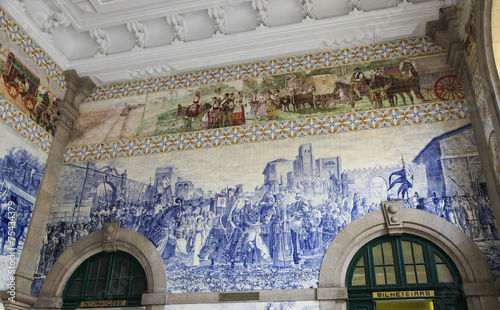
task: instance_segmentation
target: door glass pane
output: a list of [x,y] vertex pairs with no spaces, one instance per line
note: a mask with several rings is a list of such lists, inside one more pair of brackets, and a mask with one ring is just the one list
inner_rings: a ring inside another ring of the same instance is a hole
[[374,247],[373,248],[374,264],[377,265],[383,265],[382,250],[380,243],[379,245],[378,245]]
[[91,263],[90,272],[90,277],[88,278],[95,279],[97,277],[99,266],[100,261],[99,259]]
[[80,281],[74,281],[72,286],[68,294],[68,296],[79,296],[80,292],[80,290],[82,282]]
[[414,267],[413,265],[406,265],[405,267],[407,283],[416,283],[416,276],[415,272]]
[[[366,285],[365,272],[365,268],[363,267],[356,267],[353,275],[352,284],[357,286],[362,285],[362,286]],[[136,281],[136,285],[137,287],[137,283]]]
[[383,243],[384,256],[385,260],[385,264],[393,264],[394,260],[393,262],[392,244],[391,242],[387,242]]
[[127,294],[129,281],[128,279],[122,279],[120,282],[118,293],[120,295],[122,295]]
[[[142,278],[136,278],[135,281],[134,289],[133,294],[138,294],[143,293],[145,289],[144,286],[144,282]],[[357,285],[355,284],[353,283],[353,285]],[[353,281],[354,283],[354,278]],[[365,284],[360,284],[363,285]]]
[[103,257],[99,260],[101,261],[99,271],[99,278],[101,278],[101,279],[105,278],[107,274],[109,261],[109,257],[107,256]]
[[387,284],[396,284],[396,275],[394,266],[387,266],[386,269]]
[[131,261],[127,259],[124,259],[123,262],[122,268],[121,277],[129,277],[131,273]]
[[375,267],[376,284],[379,285],[386,284],[385,278],[385,274],[384,267]]
[[363,255],[356,266],[364,266],[364,257]]
[[118,291],[118,289],[119,279],[113,279],[111,283],[110,290],[110,294],[112,295],[116,295]]
[[96,283],[96,288],[95,295],[99,296],[103,296],[105,293],[105,279],[101,279],[103,280],[98,280]]
[[411,242],[407,241],[402,241],[403,253],[404,259],[404,263],[407,264],[412,264],[413,262],[413,257],[412,253]]
[[[452,275],[448,267],[443,263],[438,263],[436,265],[436,269],[438,277],[438,282],[441,283],[445,283],[454,282],[453,276]],[[438,260],[442,261],[436,254],[434,256],[437,263]]]
[[95,291],[96,281],[94,280],[90,280],[88,283],[87,291],[87,295],[89,296],[93,296],[95,295]]
[[418,283],[427,283],[427,277],[425,265],[418,265],[416,266],[418,281]]
[[413,243],[413,252],[414,250],[415,263],[424,263],[424,258],[423,249],[422,245],[415,243]]

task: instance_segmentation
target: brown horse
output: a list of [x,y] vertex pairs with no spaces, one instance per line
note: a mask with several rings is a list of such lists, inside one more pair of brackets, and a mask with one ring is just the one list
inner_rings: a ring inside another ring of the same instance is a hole
[[[373,92],[381,95],[385,94],[388,100],[391,107],[395,107],[397,103],[396,93],[398,94],[403,98],[404,104],[406,104],[405,99],[403,93],[407,95],[410,99],[412,105],[414,104],[413,97],[410,92],[413,91],[417,97],[424,102],[426,101],[420,91],[419,80],[413,77],[401,74],[395,74],[388,76],[372,76],[369,86]],[[379,103],[381,105],[381,99]]]
[[[350,105],[351,103],[351,108],[352,112],[355,112],[355,102],[357,99],[357,95],[355,91],[354,90],[354,86],[352,85],[341,82],[335,82],[333,92],[334,96],[335,95],[342,90],[342,91],[349,99]],[[375,110],[374,102],[375,94],[371,92],[371,89],[367,86],[365,86],[361,89],[360,94],[365,95],[366,95],[369,100],[371,104],[371,108]],[[365,85],[370,80],[365,78]]]

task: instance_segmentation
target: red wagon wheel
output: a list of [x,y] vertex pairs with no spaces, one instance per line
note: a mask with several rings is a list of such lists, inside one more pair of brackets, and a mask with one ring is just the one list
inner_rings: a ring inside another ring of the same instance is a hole
[[434,88],[434,92],[436,96],[440,99],[445,101],[452,100],[460,100],[465,98],[465,93],[463,87],[458,83],[456,75],[447,75],[439,78],[435,83]]
[[24,104],[27,110],[29,111],[33,110],[33,109],[35,105],[35,99],[29,95],[25,95],[23,99]]
[[18,85],[14,82],[11,81],[7,83],[7,88],[10,96],[15,99],[18,95],[19,94],[18,89]]
[[433,89],[421,89],[421,92],[426,102],[427,101],[433,101],[437,99],[437,98],[436,94],[435,94]]

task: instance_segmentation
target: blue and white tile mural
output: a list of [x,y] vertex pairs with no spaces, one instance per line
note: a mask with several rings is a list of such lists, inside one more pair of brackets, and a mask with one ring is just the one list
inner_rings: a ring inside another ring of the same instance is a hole
[[165,310],[197,310],[201,309],[212,310],[319,310],[319,302],[315,301],[290,301],[286,302],[263,302],[241,303],[207,304],[185,305],[171,305],[165,306]]
[[120,221],[122,227],[142,233],[156,246],[165,264],[169,293],[316,288],[318,281],[319,269],[326,249],[338,233],[354,219],[380,208],[380,202],[389,199],[404,199],[405,207],[421,209],[446,219],[468,234],[484,252],[496,276],[500,274],[500,244],[470,123],[467,119],[451,121],[321,136],[273,141],[93,162],[63,165],[53,205],[52,222],[48,225],[33,293],[37,293],[46,274],[57,258],[75,241],[93,231],[100,230],[105,221]]
[[22,250],[29,222],[40,184],[46,160],[47,154],[14,131],[6,124],[0,121],[0,241],[0,290],[6,290],[9,282],[8,278],[14,274],[16,264],[10,263],[17,261]]

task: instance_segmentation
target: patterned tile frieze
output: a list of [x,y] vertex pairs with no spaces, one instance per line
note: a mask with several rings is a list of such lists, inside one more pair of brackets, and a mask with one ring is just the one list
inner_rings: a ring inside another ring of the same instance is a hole
[[97,101],[176,89],[231,81],[252,78],[323,68],[398,57],[419,55],[439,52],[444,50],[427,37],[413,38],[344,49],[342,49],[292,57],[288,57],[265,61],[224,67],[144,80],[108,85],[97,87],[86,101]]
[[203,131],[184,133],[99,144],[70,147],[66,149],[63,161],[65,164],[127,157],[206,148],[211,147],[268,141],[318,135],[330,134],[390,127],[428,123],[469,118],[469,113],[465,101],[455,101],[420,105],[406,106],[376,110],[326,116],[236,127],[222,128]]
[[66,83],[63,74],[63,70],[36,44],[32,38],[28,36],[20,26],[0,7],[0,30],[15,44],[35,63],[62,89],[66,89]]
[[1,120],[30,141],[46,152],[49,151],[52,143],[53,137],[42,128],[23,113],[15,108],[7,101],[4,98],[0,97],[0,116]]

